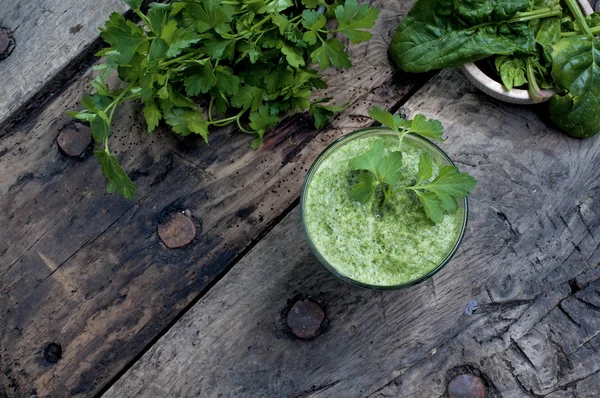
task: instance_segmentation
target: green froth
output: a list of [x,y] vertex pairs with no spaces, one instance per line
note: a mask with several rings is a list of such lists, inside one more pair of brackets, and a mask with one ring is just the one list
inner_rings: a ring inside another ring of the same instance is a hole
[[[464,212],[461,208],[457,213],[445,215],[443,222],[435,225],[428,219],[414,193],[404,190],[396,191],[389,201],[383,217],[377,219],[373,210],[380,200],[376,195],[368,204],[362,204],[351,200],[348,194],[355,173],[349,167],[350,160],[370,149],[374,139],[383,140],[387,151],[399,150],[399,143],[397,137],[389,135],[360,137],[349,141],[324,158],[313,174],[305,193],[304,216],[307,231],[315,247],[325,260],[340,273],[352,279],[369,285],[388,286],[409,283],[427,274],[439,265],[453,249],[460,235]],[[416,179],[420,153],[425,149],[412,140],[405,139],[402,147],[404,180],[397,183],[395,187],[412,184]],[[435,167],[441,166],[441,160],[434,155],[438,162]]]

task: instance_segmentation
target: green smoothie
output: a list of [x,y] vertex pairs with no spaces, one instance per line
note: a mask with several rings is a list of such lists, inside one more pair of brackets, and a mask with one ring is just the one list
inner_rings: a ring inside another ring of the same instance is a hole
[[[376,195],[366,204],[351,200],[348,193],[357,175],[349,168],[349,160],[369,150],[375,140],[383,140],[387,151],[400,150],[397,135],[382,133],[375,134],[367,134],[351,139],[325,154],[309,176],[303,200],[303,216],[307,233],[315,249],[331,267],[344,276],[364,284],[378,286],[391,286],[410,283],[426,275],[440,265],[454,249],[460,237],[466,213],[462,203],[457,212],[445,215],[441,223],[435,224],[430,221],[414,193],[401,189],[391,197],[383,215],[378,218],[373,210],[382,197]],[[419,137],[406,136],[402,144],[403,160],[402,172],[405,180],[397,182],[397,186],[408,185],[416,179],[420,152],[430,151],[434,159],[434,177],[440,167],[449,163],[441,154],[431,151],[432,147]]]

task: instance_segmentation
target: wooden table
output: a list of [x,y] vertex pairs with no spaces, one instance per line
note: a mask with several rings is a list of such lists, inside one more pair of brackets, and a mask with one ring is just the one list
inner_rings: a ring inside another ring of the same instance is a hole
[[[346,73],[328,71],[329,94],[341,101],[352,98],[352,106],[322,131],[316,131],[306,115],[290,116],[269,133],[259,151],[248,150],[249,136],[227,128],[212,133],[208,148],[198,140],[179,140],[163,129],[149,138],[144,132],[139,103],[121,107],[114,126],[116,149],[127,170],[131,170],[139,191],[135,202],[108,195],[98,165],[88,151],[81,157],[67,157],[57,148],[57,135],[75,127],[64,112],[76,108],[92,74],[93,54],[101,46],[97,29],[112,11],[127,12],[119,0],[20,1],[0,0],[0,25],[11,32],[11,49],[0,66],[0,397],[55,397],[78,396],[136,397],[439,397],[464,380],[487,391],[487,397],[598,397],[600,381],[600,139],[574,140],[558,132],[547,119],[546,108],[513,106],[492,100],[471,86],[457,69],[449,69],[433,75],[409,75],[394,71],[385,55],[392,32],[413,1],[373,1],[382,10],[371,42],[350,47],[354,68]],[[435,277],[418,286],[395,292],[366,291],[347,285],[325,270],[310,252],[299,225],[298,198],[307,168],[328,143],[349,131],[372,124],[365,112],[374,104],[409,116],[417,112],[442,120],[449,139],[442,146],[462,169],[480,180],[470,199],[470,218],[466,237],[456,258]],[[158,236],[156,228],[180,212],[187,212],[198,230],[191,245],[169,250]],[[287,321],[291,307],[307,311],[304,323],[320,328],[311,340],[296,339]]]

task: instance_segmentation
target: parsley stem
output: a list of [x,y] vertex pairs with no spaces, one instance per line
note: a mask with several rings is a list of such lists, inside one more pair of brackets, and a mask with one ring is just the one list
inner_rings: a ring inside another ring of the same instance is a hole
[[240,130],[246,133],[250,134],[254,134],[254,132],[249,131],[244,128],[241,124],[239,117],[238,119],[236,119],[237,124]]
[[109,126],[112,121],[114,114],[118,104],[122,102],[122,100],[125,96],[130,91],[132,84],[133,83],[129,83],[126,88],[122,90],[122,91],[116,99],[111,103],[107,109],[111,107],[112,105],[108,122]]
[[211,94],[210,98],[211,97],[209,102],[208,111],[208,118],[211,123],[213,121],[212,114],[212,110],[214,99],[214,98]]
[[404,137],[410,130],[405,128],[401,128],[401,132],[396,131],[398,135],[399,140],[399,144],[398,151],[400,151],[402,147]]
[[156,35],[156,32],[153,30],[149,20],[141,11],[140,9],[136,9],[135,12],[142,20],[152,32]]
[[384,198],[379,208],[378,214],[381,216],[387,204],[392,192],[392,185],[388,185],[383,189],[384,197]]
[[271,20],[271,16],[269,15],[259,22],[253,26],[253,30],[260,27],[261,26],[265,23]]
[[159,62],[159,67],[163,68],[164,67],[181,61],[186,60],[194,56],[195,54],[192,52],[182,56],[172,59],[168,61],[163,62]]

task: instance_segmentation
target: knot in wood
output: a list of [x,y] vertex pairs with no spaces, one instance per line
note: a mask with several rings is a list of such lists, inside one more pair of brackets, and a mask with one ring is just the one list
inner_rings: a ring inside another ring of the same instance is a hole
[[74,127],[68,127],[60,132],[57,138],[57,143],[62,152],[66,155],[72,157],[78,157],[82,155],[91,143],[92,139],[91,131],[88,126],[81,125],[76,128]]
[[456,376],[449,382],[447,390],[449,398],[485,398],[487,395],[485,386],[482,379],[472,374],[464,373]]
[[191,218],[183,213],[177,212],[170,216],[166,221],[158,225],[158,234],[160,238],[167,247],[171,249],[181,248],[192,242],[196,235],[197,229],[195,224]]
[[43,353],[45,361],[46,361],[51,364],[56,364],[62,357],[62,347],[61,345],[57,343],[51,342],[52,343],[48,343],[44,350],[44,353]]
[[14,49],[14,44],[15,44],[14,40],[12,36],[6,28],[0,28],[0,60],[7,58],[11,54]]
[[294,303],[287,314],[287,323],[291,331],[297,338],[306,340],[317,336],[325,319],[325,313],[319,304],[307,299],[303,300],[299,300]]

